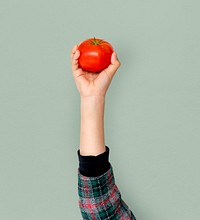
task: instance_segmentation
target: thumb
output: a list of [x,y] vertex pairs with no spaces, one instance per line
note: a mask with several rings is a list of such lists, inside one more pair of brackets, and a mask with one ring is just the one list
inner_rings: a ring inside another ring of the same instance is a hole
[[116,52],[113,52],[111,58],[111,64],[116,65],[120,65],[120,63],[117,55]]
[[107,69],[105,69],[107,74],[112,78],[117,70],[120,66],[121,64],[117,56],[116,52],[113,52],[111,58],[111,64],[109,65]]

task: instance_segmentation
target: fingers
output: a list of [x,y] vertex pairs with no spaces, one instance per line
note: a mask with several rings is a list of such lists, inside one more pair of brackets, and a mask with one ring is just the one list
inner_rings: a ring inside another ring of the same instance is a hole
[[79,46],[75,45],[72,50],[71,53],[70,57],[71,55],[72,69],[73,72],[77,70],[79,68],[78,63],[78,59],[80,55],[80,51],[77,49],[78,47]]
[[78,59],[80,55],[80,52],[77,50],[74,55],[72,59],[72,70],[73,72],[77,70],[79,67],[78,63]]
[[78,48],[78,45],[76,45],[72,48],[70,56],[72,62],[73,57],[75,53]]

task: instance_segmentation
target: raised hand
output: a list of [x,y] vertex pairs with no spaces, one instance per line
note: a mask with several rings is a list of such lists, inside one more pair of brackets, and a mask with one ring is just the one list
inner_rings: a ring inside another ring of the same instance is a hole
[[97,96],[101,96],[105,97],[107,91],[111,82],[113,77],[120,66],[120,61],[118,60],[116,52],[113,52],[112,56],[111,57],[111,64],[105,69],[102,72],[98,73],[90,73],[85,71],[79,67],[78,63],[78,59],[80,55],[80,53],[78,49],[78,45],[75,45],[72,50],[71,53],[72,70],[75,82],[78,90],[82,98],[86,97]]

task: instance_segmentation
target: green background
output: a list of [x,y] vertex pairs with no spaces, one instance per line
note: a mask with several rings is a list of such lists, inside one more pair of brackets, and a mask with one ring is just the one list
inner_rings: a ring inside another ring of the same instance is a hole
[[199,219],[200,190],[199,161],[200,148],[200,45],[199,10],[200,4],[198,0],[130,0],[124,1],[68,0],[37,0],[33,1],[23,0],[1,0],[0,9],[0,220],[77,220],[81,218],[78,206],[77,185],[77,173],[78,161],[76,152],[79,146],[79,128],[80,124],[79,97],[72,76],[69,56],[72,46],[94,35],[110,42],[114,47],[122,64],[114,78],[106,97],[105,128],[106,143],[111,149],[110,159],[114,169],[116,181],[124,199],[136,215],[138,220],[178,220]]

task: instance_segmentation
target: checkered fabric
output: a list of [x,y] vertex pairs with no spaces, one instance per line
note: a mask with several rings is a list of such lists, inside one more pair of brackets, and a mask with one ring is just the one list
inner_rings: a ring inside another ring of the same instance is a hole
[[136,219],[132,212],[128,207],[124,201],[122,200],[120,192],[118,188],[115,184],[115,181],[112,166],[107,172],[100,176],[96,177],[87,177],[82,175],[78,171],[78,183],[79,205],[82,216],[84,220],[136,220]]

